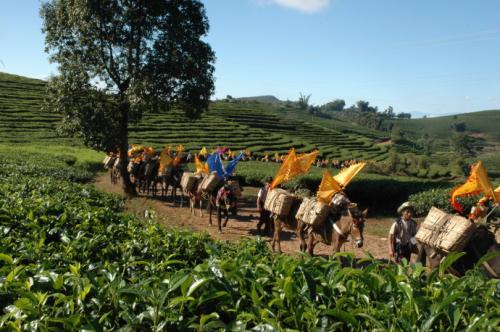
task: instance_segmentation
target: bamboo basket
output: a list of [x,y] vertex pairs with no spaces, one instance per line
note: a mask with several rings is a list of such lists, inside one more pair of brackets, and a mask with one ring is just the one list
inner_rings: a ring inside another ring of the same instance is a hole
[[475,224],[463,217],[450,215],[434,207],[432,207],[424,221],[421,225],[416,235],[416,239],[420,242],[428,245],[432,247],[443,251],[447,253],[454,251],[460,251],[464,249],[476,229]]
[[273,213],[282,217],[288,216],[289,213],[295,199],[295,197],[286,191],[282,189],[273,189],[268,192],[264,206],[265,209]]

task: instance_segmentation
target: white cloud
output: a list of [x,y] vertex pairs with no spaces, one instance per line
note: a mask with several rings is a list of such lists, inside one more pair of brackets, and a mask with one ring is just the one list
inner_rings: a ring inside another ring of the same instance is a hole
[[466,95],[464,99],[466,100],[470,100],[472,98],[470,96]]
[[297,10],[308,13],[314,13],[319,12],[327,8],[331,0],[257,0],[258,3],[263,4],[267,4],[272,3]]

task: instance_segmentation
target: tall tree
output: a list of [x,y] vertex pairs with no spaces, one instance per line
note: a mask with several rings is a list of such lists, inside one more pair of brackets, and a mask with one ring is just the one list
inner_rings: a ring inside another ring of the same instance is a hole
[[309,105],[309,100],[311,96],[311,94],[307,95],[307,96],[300,93],[298,103],[299,108],[305,110],[307,110]]
[[207,34],[209,27],[203,4],[196,0],[50,0],[42,4],[40,12],[42,17],[46,48],[51,60],[59,65],[59,75],[49,81],[46,107],[64,114],[62,129],[83,137],[85,144],[94,148],[107,151],[114,150],[118,147],[121,155],[121,172],[125,193],[136,194],[127,171],[128,130],[130,121],[138,121],[145,111],[159,112],[168,110],[173,106],[183,109],[188,116],[196,116],[208,109],[209,99],[214,90],[213,76],[215,56],[210,46],[201,39]]
[[395,113],[393,108],[392,106],[388,106],[388,108],[386,108],[382,114],[389,119],[393,119],[395,117]]
[[323,109],[327,111],[335,111],[340,112],[338,111],[343,111],[345,106],[346,105],[344,100],[342,99],[336,99],[332,101],[331,101],[322,106]]

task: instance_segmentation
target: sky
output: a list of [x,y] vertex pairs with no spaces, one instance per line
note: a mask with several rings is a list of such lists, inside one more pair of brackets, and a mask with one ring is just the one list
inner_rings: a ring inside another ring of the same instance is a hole
[[[500,109],[500,1],[496,0],[281,0],[203,0],[211,28],[205,40],[209,42],[216,54],[215,73],[216,90],[214,98],[273,95],[282,100],[297,100],[300,94],[310,95],[310,104],[320,105],[335,99],[344,99],[348,106],[359,100],[365,100],[382,110],[391,105],[396,113],[403,112],[412,113],[414,117],[453,114],[490,109]],[[40,4],[39,0],[0,0],[0,71],[44,79],[57,72],[57,67],[49,62],[44,50],[44,39],[38,12]]]

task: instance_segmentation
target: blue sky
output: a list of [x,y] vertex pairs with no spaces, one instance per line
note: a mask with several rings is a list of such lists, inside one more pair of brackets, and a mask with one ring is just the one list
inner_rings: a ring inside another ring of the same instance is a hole
[[[311,94],[311,102],[318,105],[340,97],[350,105],[361,99],[368,101],[382,110],[391,104],[397,112],[409,112],[415,115],[433,115],[459,113],[490,109],[500,109],[500,1],[496,0],[417,0],[204,0],[211,28],[207,39],[216,53],[216,98],[271,94],[281,99],[297,100],[299,93]],[[43,36],[40,31],[41,21],[38,16],[39,0],[2,0],[0,4],[0,71],[44,79],[56,71],[55,66],[49,64],[43,50]]]

